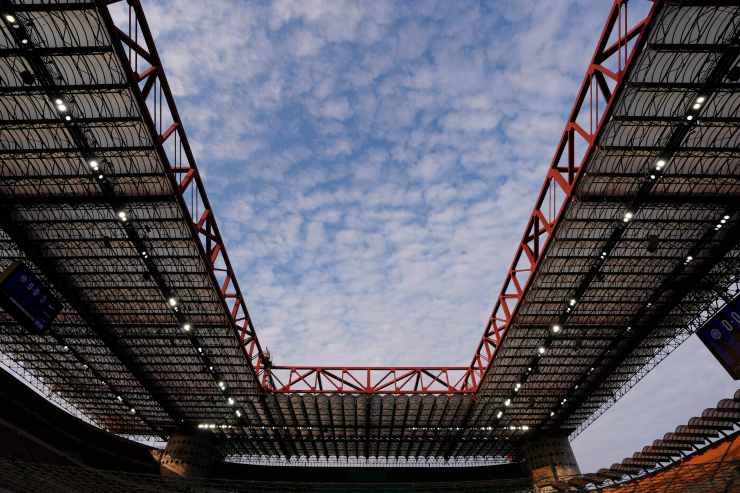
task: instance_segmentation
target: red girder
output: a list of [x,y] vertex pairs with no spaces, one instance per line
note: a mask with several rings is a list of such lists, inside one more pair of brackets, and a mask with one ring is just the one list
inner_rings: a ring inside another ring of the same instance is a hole
[[272,377],[263,381],[263,386],[272,392],[281,393],[322,393],[327,394],[346,393],[369,394],[445,394],[472,393],[475,389],[475,379],[471,374],[473,370],[467,367],[320,367],[273,366],[263,375]]
[[[614,0],[612,7],[560,139],[559,143],[511,266],[470,366],[478,376],[478,385],[482,381],[495,359],[497,350],[505,336],[544,254],[570,201],[572,193],[595,147],[595,141],[610,113],[616,96],[620,92],[622,77],[633,61],[635,53],[643,41],[642,36],[660,2],[656,1],[647,17],[629,27],[627,12],[628,0]],[[611,88],[607,78],[613,82]]]
[[154,132],[154,136],[167,165],[167,171],[182,206],[188,212],[191,231],[211,272],[215,285],[241,344],[244,354],[264,389],[276,393],[441,394],[475,393],[493,362],[532,279],[569,202],[573,191],[595,147],[595,140],[608,116],[622,85],[622,79],[644,39],[643,35],[661,1],[656,0],[649,15],[630,26],[627,16],[627,0],[614,0],[611,9],[535,204],[480,342],[468,367],[342,367],[290,366],[271,365],[263,353],[219,231],[163,69],[141,7],[139,0],[128,0],[136,17],[132,25],[143,36],[144,45],[139,44],[139,39],[116,28],[111,34],[122,43],[130,63],[128,76],[135,93]]
[[244,354],[259,382],[264,368],[264,356],[221,236],[183,126],[151,33],[139,0],[126,0],[133,14],[127,34],[115,26],[110,29],[111,37],[120,41],[127,61],[127,76],[133,88],[134,95],[140,107],[146,123],[150,126],[153,141],[156,145],[181,206],[188,214],[192,234],[210,271],[225,309],[230,317],[235,335],[240,342]]

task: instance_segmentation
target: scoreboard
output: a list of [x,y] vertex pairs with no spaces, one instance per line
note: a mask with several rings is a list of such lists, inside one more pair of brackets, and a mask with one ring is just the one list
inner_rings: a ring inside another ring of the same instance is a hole
[[42,334],[46,332],[54,319],[61,310],[62,305],[36,275],[22,263],[14,262],[0,276],[0,305],[23,326],[33,334]]
[[722,365],[735,380],[740,379],[740,296],[736,296],[709,320],[697,331],[697,335]]

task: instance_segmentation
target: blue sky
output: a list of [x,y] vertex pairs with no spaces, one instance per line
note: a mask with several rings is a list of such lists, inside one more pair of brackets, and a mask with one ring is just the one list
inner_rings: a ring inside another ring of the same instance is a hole
[[[314,0],[264,2],[194,1],[145,2],[145,8],[229,251],[262,342],[277,363],[462,365],[469,362],[519,239],[611,2],[542,0],[409,2]],[[611,451],[602,451],[605,433],[585,432],[574,445],[585,471],[616,461],[657,437],[609,428],[615,441]],[[698,345],[690,355],[710,380],[708,401],[683,395],[684,406],[656,425],[661,434],[730,392],[733,384]],[[620,404],[598,423],[606,423],[649,406],[649,390],[641,402]],[[634,0],[631,12],[646,11],[648,0]],[[667,387],[666,381],[657,381],[655,389]]]

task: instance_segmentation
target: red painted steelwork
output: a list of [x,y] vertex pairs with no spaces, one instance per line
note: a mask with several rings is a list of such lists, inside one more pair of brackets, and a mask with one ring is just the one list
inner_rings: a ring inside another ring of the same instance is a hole
[[470,393],[475,391],[475,378],[470,367],[451,367],[447,368],[427,367],[304,367],[274,366],[264,373],[263,386],[274,392],[281,393],[322,393],[327,394],[340,393],[385,394],[443,394]]
[[116,28],[108,16],[111,35],[120,42],[128,70],[126,74],[145,120],[151,130],[153,140],[157,145],[158,151],[182,208],[189,216],[190,230],[210,271],[213,280],[242,350],[258,381],[270,380],[262,377],[266,359],[262,351],[235,274],[227,253],[183,126],[149,27],[139,0],[126,0],[130,7],[128,33]]
[[[288,393],[437,394],[475,393],[493,362],[537,268],[570,201],[572,193],[594,149],[596,138],[609,116],[625,75],[645,39],[644,32],[663,2],[656,0],[649,15],[634,24],[628,22],[627,10],[628,0],[614,0],[607,20],[584,78],[521,241],[474,356],[468,367],[331,367],[271,365],[263,353],[219,231],[190,147],[139,0],[127,0],[134,13],[127,33],[115,28],[113,34],[123,46],[130,64],[129,78],[146,119],[152,129],[168,173],[183,209],[189,213],[191,230],[209,267],[219,294],[241,343],[243,352],[263,388],[269,392]],[[144,45],[139,44],[138,34],[143,35]]]
[[[628,21],[628,0],[614,0],[613,4],[572,109],[521,241],[516,251],[514,258],[470,366],[472,376],[477,375],[478,386],[492,365],[497,351],[509,330],[511,322],[527,292],[528,287],[569,203],[577,182],[596,147],[595,142],[610,114],[615,100],[621,89],[623,77],[631,65],[645,38],[643,34],[662,2],[656,1],[647,17],[631,25]],[[569,300],[562,299],[564,306]]]

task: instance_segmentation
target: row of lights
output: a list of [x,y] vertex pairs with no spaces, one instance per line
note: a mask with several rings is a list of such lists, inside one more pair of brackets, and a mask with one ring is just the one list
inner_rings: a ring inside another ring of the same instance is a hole
[[[506,408],[511,406],[514,398],[522,388],[524,383],[533,370],[533,366],[528,366],[524,376],[520,380],[515,383],[512,390],[513,392],[511,396],[504,399],[503,404],[505,409],[498,409],[495,416],[497,420],[502,419]],[[546,340],[543,344],[537,347],[537,358],[544,356],[550,343]],[[551,326],[551,330],[553,334],[557,334],[561,332],[562,328],[558,323]],[[514,426],[509,427],[510,430],[517,430],[528,431],[530,428],[526,425],[518,427]],[[568,304],[569,306],[567,310],[570,311],[576,303],[576,299],[571,299]]]
[[726,222],[730,219],[730,215],[725,214],[723,217],[715,226],[715,230],[720,230]]
[[694,120],[695,115],[705,102],[707,96],[701,95],[696,98],[694,103],[692,106],[692,110],[686,117],[686,121],[690,121]]
[[[17,21],[16,17],[11,14],[5,14],[5,17],[6,21],[10,23],[14,29],[19,29],[20,25]],[[25,37],[21,39],[21,44],[23,45],[27,45],[30,41]]]
[[[54,97],[51,101],[58,112],[66,122],[70,122],[73,116],[69,113],[70,109],[67,102],[61,97]],[[88,162],[90,169],[95,172],[98,180],[103,180],[104,176],[100,171],[100,163],[95,159],[90,159]],[[14,29],[19,29],[20,25],[14,15],[10,14],[4,14],[5,20],[11,24]],[[118,218],[124,223],[128,220],[127,211],[117,211]],[[123,405],[125,399],[120,395],[116,395],[115,400]],[[21,39],[21,45],[29,45],[29,40],[25,37]],[[135,407],[131,406],[128,411],[134,416],[137,412]],[[64,344],[63,351],[70,351],[69,345]],[[89,369],[88,363],[83,363],[83,369]],[[145,259],[148,256],[144,252]],[[173,300],[174,298],[169,299]]]
[[[411,427],[410,431],[459,431],[463,429],[462,427]],[[233,428],[233,425],[224,424],[218,425],[214,423],[198,423],[198,429],[210,430],[223,429],[229,429]],[[268,429],[273,430],[289,430],[291,428],[286,426],[261,426],[259,427],[251,427],[264,430]],[[516,426],[511,424],[507,429],[514,431],[529,431],[530,427],[527,425]],[[313,430],[314,426],[298,426],[293,428],[300,431],[309,430]],[[494,427],[490,426],[484,426],[479,428],[482,431],[495,431]]]
[[[67,103],[60,97],[53,98],[53,103],[57,110],[63,117],[65,121],[71,121],[72,117],[69,113],[69,108]],[[93,172],[95,172],[98,180],[103,180],[104,176],[100,170],[100,162],[94,158],[88,160],[88,165]],[[129,220],[129,213],[125,210],[118,210],[116,213],[118,219],[124,226],[128,224]],[[179,312],[179,304],[177,298],[173,296],[167,296],[167,305],[176,312]],[[181,327],[184,332],[190,333],[192,329],[192,325],[188,322],[183,322]],[[224,382],[220,379],[218,386],[222,392],[226,392],[226,387]],[[236,402],[232,396],[227,396],[227,403],[232,407]],[[16,19],[11,15],[4,16],[8,22],[14,23]],[[142,249],[140,253],[144,259],[148,259],[149,255],[147,251]],[[235,410],[236,417],[241,417],[242,413],[240,410]],[[202,347],[197,346],[198,353],[202,355],[203,351]],[[115,398],[119,402],[123,402],[123,398],[119,395]],[[136,413],[136,409],[132,407],[128,410],[132,414]],[[208,367],[212,373],[215,372],[212,365]],[[65,350],[69,348],[65,344]],[[27,40],[22,40],[26,44]],[[17,24],[13,27],[19,27]]]
[[[722,218],[719,221],[714,227],[715,231],[719,231],[727,222],[730,218],[731,216],[728,214],[724,214]],[[693,261],[694,257],[692,255],[688,255],[685,259],[684,264],[686,265]]]
[[[689,112],[686,116],[686,120],[690,122],[693,121],[699,111],[707,100],[707,96],[703,95],[698,95],[694,101]],[[655,172],[662,172],[663,168],[667,165],[667,158],[662,156],[656,160],[655,165]],[[657,177],[655,173],[650,175],[651,180],[655,180]]]
[[213,423],[202,423],[198,424],[198,429],[230,429],[234,427],[231,425],[225,424],[217,425]]
[[[699,111],[707,100],[707,96],[703,95],[698,95],[694,101],[689,112],[686,116],[686,120],[690,122],[694,120]],[[657,180],[657,173],[661,173],[668,163],[668,157],[664,156],[660,156],[655,162],[655,172],[650,175],[651,180]],[[636,212],[632,210],[628,210],[624,214],[622,221],[626,224],[633,220]],[[724,214],[722,218],[715,226],[715,230],[720,230],[726,222],[730,219],[730,215]],[[687,255],[683,264],[690,264],[695,258],[691,255]],[[558,333],[561,329],[560,325],[552,325],[552,333]],[[600,258],[603,262],[609,253],[605,250],[600,253]],[[567,398],[564,398],[559,405],[564,406],[567,402]],[[593,374],[594,368],[592,367],[588,370],[588,375]],[[550,411],[550,416],[555,417],[555,411]],[[627,332],[631,332],[632,326],[627,326]],[[647,306],[653,306],[650,301]],[[570,303],[575,304],[574,298]],[[577,383],[575,390],[580,387]],[[570,308],[565,311],[570,313]],[[498,417],[503,413],[499,412]]]
[[[697,113],[706,101],[707,97],[703,95],[699,95],[695,100],[688,115],[686,117],[686,121],[693,121]],[[661,156],[655,162],[655,172],[658,173],[662,172],[665,167],[668,163],[668,157]],[[630,222],[634,219],[636,211],[629,210],[624,213],[622,220],[625,224]],[[730,215],[725,215],[715,227],[716,231],[720,229],[730,219]],[[558,324],[552,325],[552,332],[556,334],[560,332],[561,328]],[[603,262],[607,257],[609,253],[605,250],[600,253],[600,258]],[[695,259],[691,254],[686,256],[684,263],[688,264]],[[560,401],[559,406],[564,406],[567,402],[567,398],[564,398]],[[571,299],[569,303],[571,307],[575,305],[576,299]],[[651,180],[655,180],[658,176],[654,173],[650,175]],[[588,370],[588,375],[593,374],[594,368],[592,367]],[[554,417],[556,413],[554,410],[550,412],[550,417]],[[632,326],[627,326],[626,331],[631,332]],[[577,383],[574,388],[576,390],[580,387]],[[652,306],[652,303],[648,303],[647,306]],[[570,307],[565,311],[570,312]]]
[[[67,112],[67,106],[61,98],[55,98],[54,103],[57,108],[58,112],[65,114],[64,116],[65,121],[71,121],[72,119],[71,115],[65,113]],[[17,18],[11,14],[5,14],[4,16],[6,21],[10,23],[14,29],[19,29],[21,25],[17,22]],[[20,42],[25,46],[29,44],[29,38],[23,37]]]
[[[227,384],[222,380],[218,380],[217,386],[222,393],[226,394],[226,401],[229,406],[233,406],[237,403],[233,396],[227,394]],[[175,312],[179,312],[180,308],[178,299],[171,295],[167,297],[167,306]],[[119,210],[117,213],[118,219],[124,224],[128,223],[129,218],[126,210]],[[187,334],[192,333],[193,327],[189,320],[181,323],[181,330]],[[140,253],[144,259],[148,259],[149,255],[146,250],[142,250]],[[239,409],[235,409],[235,414],[237,418],[241,418],[243,412]],[[208,369],[217,379],[217,376],[213,366],[209,364]],[[97,171],[98,165],[96,161],[91,161],[91,167]],[[196,348],[199,354],[203,355],[203,348],[197,344]],[[205,426],[199,425],[202,430]]]

